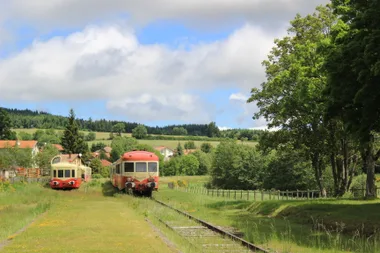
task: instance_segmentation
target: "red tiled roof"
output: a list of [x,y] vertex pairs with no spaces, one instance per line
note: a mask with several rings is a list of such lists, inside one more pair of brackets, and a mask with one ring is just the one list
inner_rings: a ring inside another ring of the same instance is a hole
[[1,140],[0,143],[0,148],[13,147],[15,147],[18,142],[18,147],[23,149],[26,148],[33,148],[37,145],[37,141],[33,140],[28,141],[24,141],[8,140]]
[[104,165],[106,167],[111,165],[112,163],[106,160],[102,159],[101,161],[103,167]]

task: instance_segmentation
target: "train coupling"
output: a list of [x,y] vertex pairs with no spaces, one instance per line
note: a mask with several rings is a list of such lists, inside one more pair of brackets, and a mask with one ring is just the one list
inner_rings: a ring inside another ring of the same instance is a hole
[[126,188],[135,188],[135,183],[133,182],[126,182],[125,185]]

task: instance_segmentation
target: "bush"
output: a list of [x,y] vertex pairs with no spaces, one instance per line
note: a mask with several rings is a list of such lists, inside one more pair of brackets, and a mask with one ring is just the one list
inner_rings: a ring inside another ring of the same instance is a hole
[[104,177],[100,174],[97,173],[92,175],[92,179],[100,179]]

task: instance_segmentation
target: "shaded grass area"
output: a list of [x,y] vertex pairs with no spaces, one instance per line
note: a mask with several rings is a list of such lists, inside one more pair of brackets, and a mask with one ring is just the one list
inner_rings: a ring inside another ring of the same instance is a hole
[[13,234],[31,222],[36,217],[50,208],[52,204],[58,199],[58,193],[49,190],[38,184],[26,184],[20,183],[11,185],[7,183],[0,183],[0,242],[8,238],[11,238]]
[[247,240],[259,244],[264,247],[273,248],[282,252],[380,252],[380,245],[377,245],[380,238],[376,232],[380,226],[380,201],[323,200],[303,201],[271,201],[255,202],[240,200],[224,200],[212,198],[202,195],[166,189],[162,189],[156,197],[180,209],[218,225],[235,227],[243,232]]
[[[74,191],[51,191],[58,193],[60,201],[55,203],[46,215],[36,221],[23,233],[13,238],[12,243],[4,248],[3,252],[156,252],[160,253],[169,252],[173,252],[151,229],[144,219],[144,216],[137,212],[133,206],[133,202],[127,201],[123,195],[117,194],[117,191],[112,192],[112,185],[108,182],[95,181],[93,183]],[[113,197],[106,197],[104,195]]]

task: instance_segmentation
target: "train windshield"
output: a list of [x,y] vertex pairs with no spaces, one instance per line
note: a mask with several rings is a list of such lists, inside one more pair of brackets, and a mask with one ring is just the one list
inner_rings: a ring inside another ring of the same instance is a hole
[[75,177],[75,170],[70,170],[71,169],[67,170],[53,170],[53,177],[62,178],[66,178]]
[[128,162],[124,163],[124,172],[134,172],[134,163],[132,162]]
[[157,162],[149,162],[148,165],[148,172],[157,172],[157,167],[158,169]]
[[136,172],[146,172],[147,170],[147,163],[145,162],[136,162]]

